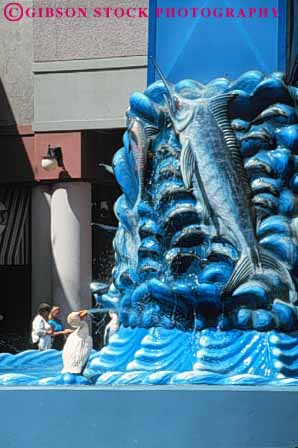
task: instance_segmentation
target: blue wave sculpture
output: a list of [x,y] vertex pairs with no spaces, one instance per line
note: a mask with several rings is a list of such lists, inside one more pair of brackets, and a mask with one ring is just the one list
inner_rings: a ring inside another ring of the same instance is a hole
[[[98,297],[98,303],[117,308],[122,324],[121,341],[125,328],[149,330],[128,362],[127,356],[133,335],[125,333],[125,343],[119,346],[118,336],[92,362],[97,373],[102,372],[97,382],[183,383],[192,382],[250,383],[275,381],[283,376],[294,377],[295,351],[289,361],[286,344],[280,343],[290,337],[296,342],[295,332],[298,328],[297,311],[297,222],[298,210],[296,180],[298,123],[296,104],[297,88],[286,86],[282,74],[274,73],[269,77],[252,70],[233,82],[225,78],[216,79],[205,85],[188,79],[172,86],[164,79],[153,84],[145,92],[132,95],[128,112],[128,127],[123,140],[124,146],[114,157],[114,172],[123,194],[116,203],[115,212],[119,220],[119,228],[114,241],[116,265],[113,274],[113,281],[107,294]],[[117,368],[112,356],[116,347],[121,349],[117,353]],[[127,361],[119,370],[120,359]]]
[[114,173],[123,192],[114,207],[120,225],[114,241],[116,265],[113,274],[113,282],[107,294],[99,297],[99,303],[118,309],[123,327],[160,327],[185,331],[200,330],[210,327],[226,330],[233,329],[265,331],[274,330],[291,331],[297,329],[297,223],[298,209],[296,180],[298,123],[296,107],[297,89],[286,86],[280,73],[273,73],[268,79],[258,71],[244,73],[235,83],[223,78],[216,79],[205,86],[187,79],[171,87],[165,80],[154,83],[145,92],[132,95],[128,113],[128,129],[124,135],[124,146],[114,157]]
[[[149,86],[144,93],[133,93],[127,115],[127,129],[123,138],[123,146],[116,154],[113,161],[114,174],[123,192],[114,205],[119,224],[114,240],[115,262],[111,285],[103,295],[99,290],[95,295],[100,306],[119,313],[121,328],[111,339],[109,345],[90,358],[84,378],[56,376],[40,379],[20,374],[19,382],[31,384],[178,384],[193,383],[240,384],[295,384],[298,380],[298,306],[297,293],[298,267],[298,122],[297,111],[298,89],[286,84],[280,72],[266,77],[258,71],[249,71],[234,81],[219,77],[205,85],[187,79],[173,86],[163,79]],[[10,380],[0,375],[0,385]],[[12,382],[18,382],[14,375]]]

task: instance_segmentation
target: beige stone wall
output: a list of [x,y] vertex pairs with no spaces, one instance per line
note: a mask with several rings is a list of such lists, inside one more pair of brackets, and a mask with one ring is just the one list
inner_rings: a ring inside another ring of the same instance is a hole
[[[32,19],[25,19],[19,22],[10,22],[1,17],[0,22],[0,123],[0,127],[17,123],[23,125],[32,123],[33,119],[33,78],[32,71],[33,49],[32,43],[33,27]],[[32,5],[32,0],[22,0],[22,4],[28,7]]]
[[62,0],[58,2],[54,0],[34,0],[34,7],[48,6],[65,8],[70,6],[75,8],[81,6],[86,7],[88,11],[88,18],[82,17],[73,19],[65,18],[39,19],[34,21],[34,56],[35,62],[61,60],[82,59],[103,58],[146,55],[147,49],[147,19],[143,18],[132,19],[128,18],[99,18],[93,17],[93,8],[112,7],[135,8],[148,7],[149,0],[71,0]]
[[[115,18],[106,19],[93,17],[69,19],[65,18],[41,18],[33,20],[25,17],[20,22],[10,22],[1,17],[0,24],[0,126],[16,124],[21,125],[32,124],[34,120],[34,95],[32,63],[62,61],[125,58],[145,56],[147,52],[147,32],[148,20],[143,18],[132,19],[126,18],[119,19]],[[121,7],[141,8],[148,7],[149,0],[107,0],[58,0],[21,0],[23,7],[71,7],[85,6],[90,12],[95,7],[99,8],[108,6],[112,8]],[[110,98],[112,102],[117,103],[116,99]],[[143,84],[142,79],[136,86]],[[91,118],[86,116],[87,121]]]

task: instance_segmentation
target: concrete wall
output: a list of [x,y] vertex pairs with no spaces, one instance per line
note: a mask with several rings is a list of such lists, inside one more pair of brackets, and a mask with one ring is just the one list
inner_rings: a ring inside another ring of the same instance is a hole
[[35,97],[34,130],[41,131],[118,128],[125,126],[125,112],[130,94],[136,90],[143,90],[146,84],[147,18],[99,18],[93,17],[94,8],[110,7],[137,8],[148,7],[148,0],[123,0],[120,5],[118,0],[85,0],[82,4],[81,0],[73,0],[70,5],[69,0],[61,0],[58,5],[55,0],[34,0],[34,7],[50,7],[71,8],[84,7],[88,10],[88,17],[39,19],[34,21],[34,93]]
[[[124,125],[124,113],[127,106],[128,98],[132,91],[145,88],[146,79],[147,19],[114,18],[106,19],[92,17],[93,7],[99,8],[108,6],[112,8],[119,7],[119,0],[110,0],[107,5],[106,0],[73,0],[70,5],[69,0],[61,0],[58,5],[55,0],[22,0],[23,7],[71,7],[85,6],[90,12],[90,17],[73,19],[65,18],[41,18],[33,20],[25,17],[19,22],[0,21],[0,126],[32,124],[33,120],[36,131],[65,130],[120,127]],[[123,0],[120,7],[148,7],[148,0]],[[33,85],[32,64],[35,60]],[[77,65],[71,64],[77,60]]]
[[145,55],[147,50],[147,19],[134,18],[97,18],[92,16],[93,8],[109,7],[114,8],[120,6],[124,8],[131,7],[148,7],[149,0],[108,0],[75,0],[60,0],[58,4],[56,0],[34,0],[34,7],[46,6],[51,7],[87,7],[89,17],[82,17],[74,19],[64,18],[56,18],[34,21],[34,58],[35,62],[63,60],[121,57]]
[[34,21],[34,93],[35,97],[34,130],[39,132],[47,131],[120,128],[125,126],[125,113],[131,93],[138,90],[144,90],[146,84],[147,22],[147,18],[97,18],[92,16],[94,8],[110,7],[135,8],[148,7],[148,0],[123,0],[120,5],[118,0],[85,0],[73,0],[70,5],[69,0],[63,0],[58,3],[54,0],[34,0],[34,7],[50,7],[71,8],[84,7],[88,10],[88,17],[39,19]]
[[77,61],[38,63],[34,63],[34,91],[35,95],[34,126],[35,131],[75,130],[82,129],[101,129],[125,127],[126,123],[125,111],[128,109],[129,97],[134,91],[143,91],[146,85],[146,59],[143,55],[134,57],[118,58]]
[[4,448],[60,448],[64,447],[79,448],[243,448],[296,448],[298,444],[298,433],[297,418],[298,396],[297,388],[271,388],[236,386],[228,388],[212,386],[166,387],[116,387],[94,388],[86,386],[84,388],[28,389],[0,389],[1,408],[0,417],[2,424],[0,434],[0,446]]
[[[33,118],[33,77],[32,70],[33,50],[32,45],[33,25],[32,20],[28,19],[18,22],[9,22],[1,16],[0,23],[0,122],[0,126],[12,125],[16,123],[21,125],[32,124]],[[24,7],[32,5],[32,0],[21,0]]]

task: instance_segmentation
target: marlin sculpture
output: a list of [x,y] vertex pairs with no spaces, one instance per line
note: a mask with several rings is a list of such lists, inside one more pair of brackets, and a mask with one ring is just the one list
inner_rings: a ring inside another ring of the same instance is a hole
[[229,104],[239,93],[233,92],[216,95],[210,98],[202,96],[196,99],[183,98],[165,78],[154,61],[156,68],[166,88],[167,93],[165,97],[168,108],[168,112],[175,131],[179,138],[182,149],[180,161],[181,171],[184,183],[187,188],[193,186],[199,190],[206,214],[213,225],[217,236],[221,236],[236,246],[240,254],[239,259],[233,271],[222,292],[223,297],[239,293],[243,285],[255,275],[262,275],[265,271],[274,270],[279,272],[283,281],[288,285],[289,295],[288,300],[293,303],[297,300],[297,295],[293,281],[289,272],[285,265],[274,257],[271,253],[260,246],[256,237],[256,221],[255,212],[251,202],[252,193],[248,177],[244,167],[241,154],[228,115]]

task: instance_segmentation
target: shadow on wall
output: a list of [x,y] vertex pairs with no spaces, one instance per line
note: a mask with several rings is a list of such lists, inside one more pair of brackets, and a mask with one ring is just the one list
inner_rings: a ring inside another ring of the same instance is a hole
[[34,172],[32,167],[34,154],[34,135],[31,126],[24,126],[18,127],[6,93],[3,85],[0,79],[0,143],[1,153],[0,176],[0,183],[30,182],[34,181]]
[[16,124],[14,116],[12,111],[5,91],[2,83],[0,79],[0,126],[3,127],[12,126]]
[[[11,333],[26,337],[30,329],[31,319],[31,266],[29,216],[30,185],[34,180],[34,172],[32,166],[34,151],[34,136],[30,126],[18,127],[4,87],[0,79],[0,148],[1,152],[0,175],[0,197],[5,206],[6,212],[8,217],[5,224],[5,230],[0,235],[0,283],[2,287],[2,291],[6,291],[1,300],[0,312],[4,317],[0,326],[0,334],[7,335]],[[0,347],[1,352],[4,347]]]

